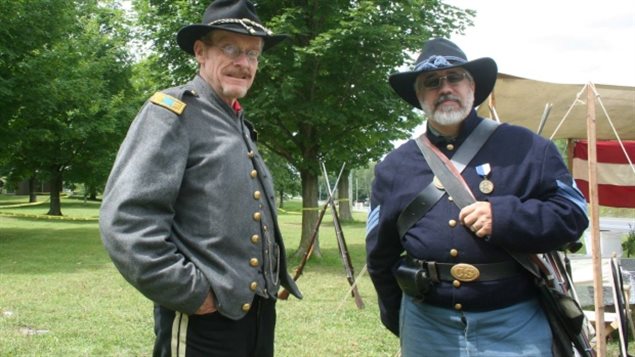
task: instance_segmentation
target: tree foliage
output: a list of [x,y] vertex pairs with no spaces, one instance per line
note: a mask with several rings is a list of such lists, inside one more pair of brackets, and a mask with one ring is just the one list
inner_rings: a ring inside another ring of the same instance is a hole
[[[371,160],[376,160],[392,148],[391,140],[403,139],[421,120],[389,87],[386,77],[398,68],[410,63],[412,54],[419,50],[424,40],[434,36],[447,36],[470,25],[472,14],[435,0],[396,1],[392,0],[268,0],[255,1],[258,13],[263,22],[275,32],[290,34],[289,39],[263,55],[255,84],[247,98],[241,101],[250,119],[259,131],[261,144],[288,161],[300,174],[302,182],[303,212],[303,230],[300,250],[305,250],[313,224],[317,218],[317,191],[321,160],[327,163],[328,171],[336,171],[345,161],[349,170],[365,165]],[[135,4],[146,41],[152,43],[158,71],[166,72],[166,84],[174,84],[190,78],[195,71],[194,63],[175,43],[175,33],[184,25],[198,23],[208,1],[175,2],[166,0],[145,1],[137,0]]]
[[[72,4],[64,0],[53,0],[46,2],[38,0],[17,0],[0,2],[0,53],[0,115],[0,141],[4,143],[10,142],[14,136],[8,131],[11,118],[22,108],[21,101],[30,98],[28,83],[32,68],[24,64],[28,59],[48,49],[49,44],[57,41],[64,36],[63,26],[69,21]],[[0,148],[0,157],[4,158],[8,155],[7,146],[3,144]]]
[[295,168],[285,159],[274,153],[270,152],[267,148],[262,148],[262,154],[267,165],[274,179],[274,184],[275,188],[278,192],[278,208],[284,208],[284,200],[289,197],[293,197],[299,195],[301,187],[299,174]]
[[[30,1],[16,2],[26,7],[16,12],[25,22],[32,23],[36,28],[64,35],[47,38],[40,43],[33,42],[34,47],[24,51],[14,64],[16,68],[7,70],[13,75],[20,74],[16,84],[6,87],[9,99],[3,94],[1,101],[13,100],[14,111],[9,114],[4,128],[11,138],[6,147],[11,157],[5,156],[4,168],[10,168],[10,174],[17,178],[23,178],[25,174],[38,172],[51,181],[51,206],[48,214],[61,215],[59,195],[64,175],[89,186],[97,186],[103,183],[120,139],[132,115],[127,99],[131,95],[130,74],[130,63],[126,45],[128,37],[124,14],[114,1],[83,0],[59,4],[64,10],[64,21],[38,17],[28,8]],[[16,28],[16,36],[26,29]],[[36,16],[37,22],[30,17]]]

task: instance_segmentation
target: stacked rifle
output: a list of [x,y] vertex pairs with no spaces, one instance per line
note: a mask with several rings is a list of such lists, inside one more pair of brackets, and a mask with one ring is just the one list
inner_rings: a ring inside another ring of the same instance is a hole
[[[356,284],[353,266],[351,260],[335,204],[334,197],[337,186],[344,170],[345,164],[343,164],[332,190],[329,182],[327,172],[323,161],[321,164],[322,171],[325,178],[329,196],[326,202],[319,211],[318,219],[314,227],[307,246],[300,263],[296,268],[293,276],[294,282],[301,276],[305,266],[312,253],[317,240],[320,225],[327,209],[331,210],[338,245],[338,249],[345,271],[347,279],[351,287],[351,294],[355,301],[356,305],[359,309],[364,309],[364,304]],[[278,295],[278,299],[287,300],[289,292],[284,288]]]
[[[591,327],[580,306],[579,301],[570,273],[570,269],[563,260],[561,254],[566,254],[563,249],[563,253],[556,251],[533,255],[530,258],[539,271],[537,284],[540,292],[540,299],[550,324],[554,340],[554,356],[572,356],[595,357],[596,353],[591,344]],[[576,251],[580,246],[566,248]]]

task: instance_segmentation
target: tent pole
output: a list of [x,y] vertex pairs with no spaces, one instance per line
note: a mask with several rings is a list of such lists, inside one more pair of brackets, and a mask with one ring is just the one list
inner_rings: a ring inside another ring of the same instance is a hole
[[488,97],[488,106],[490,114],[490,117],[496,121],[496,122],[500,123],[500,118],[499,118],[495,108],[496,106],[495,90],[494,88]]
[[591,82],[587,86],[587,128],[588,150],[588,161],[589,195],[592,247],[594,298],[596,321],[596,349],[598,357],[602,357],[606,356],[606,344],[604,324],[604,309],[602,267],[600,238],[599,221],[599,211],[597,181],[597,159],[596,136],[595,97],[594,97]]

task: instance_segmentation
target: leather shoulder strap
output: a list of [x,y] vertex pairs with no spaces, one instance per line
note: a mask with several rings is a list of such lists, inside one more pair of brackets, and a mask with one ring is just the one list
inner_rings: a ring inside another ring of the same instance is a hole
[[[401,213],[397,221],[397,228],[400,237],[403,237],[408,230],[418,221],[422,218],[425,214],[443,195],[444,191],[437,189],[432,182],[411,201]],[[484,119],[477,126],[453,155],[452,162],[457,168],[460,173],[478,152],[498,126],[498,123],[492,120]],[[417,144],[421,150],[420,140],[416,140]]]
[[[418,142],[418,145],[432,170],[437,177],[441,182],[447,191],[454,199],[453,201],[460,209],[476,201],[470,189],[461,176],[460,172],[451,167],[455,162],[448,162],[442,153],[438,152],[434,153],[435,148],[428,143],[429,147]],[[531,255],[524,253],[513,252],[506,250],[518,263],[535,276],[539,277],[540,275],[536,265],[531,260]],[[485,141],[483,141],[474,154],[477,152]],[[464,163],[469,163],[473,155]],[[465,168],[464,165],[461,170]]]
[[397,226],[399,237],[403,237],[408,230],[418,221],[423,217],[428,210],[443,196],[444,191],[438,189],[431,183],[423,190],[417,194],[417,195],[400,214],[397,220]]

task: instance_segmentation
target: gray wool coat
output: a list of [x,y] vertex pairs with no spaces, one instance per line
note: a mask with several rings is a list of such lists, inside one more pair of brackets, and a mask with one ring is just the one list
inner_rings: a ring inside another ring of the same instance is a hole
[[135,118],[119,151],[106,186],[100,213],[100,230],[103,242],[115,265],[127,281],[155,303],[174,310],[190,314],[198,310],[211,288],[215,296],[218,311],[229,318],[238,319],[246,315],[255,294],[274,299],[280,284],[297,297],[302,296],[287,270],[285,249],[277,222],[272,179],[250,135],[250,131],[244,120],[242,111],[238,114],[218,97],[199,75],[192,80],[183,86],[162,91],[170,96],[161,101],[149,100]]

